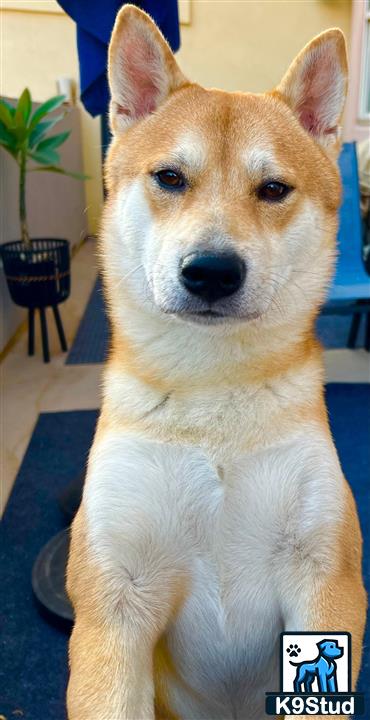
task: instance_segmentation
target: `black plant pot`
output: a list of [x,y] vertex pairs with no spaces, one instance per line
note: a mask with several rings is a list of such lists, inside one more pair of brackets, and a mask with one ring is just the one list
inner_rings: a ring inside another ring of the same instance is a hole
[[28,308],[29,312],[29,355],[34,354],[34,315],[35,309],[39,309],[40,313],[44,360],[49,362],[49,355],[45,307],[52,307],[62,348],[66,352],[67,346],[61,320],[57,306],[68,298],[70,291],[70,256],[69,241],[60,239],[33,239],[31,248],[27,248],[21,241],[7,243],[1,246],[0,250],[10,295],[17,305]]
[[20,241],[7,243],[1,246],[1,251],[8,287],[13,301],[18,305],[29,308],[34,308],[54,306],[62,302],[68,298],[70,291],[70,262],[69,241],[60,239],[33,239],[30,250]]

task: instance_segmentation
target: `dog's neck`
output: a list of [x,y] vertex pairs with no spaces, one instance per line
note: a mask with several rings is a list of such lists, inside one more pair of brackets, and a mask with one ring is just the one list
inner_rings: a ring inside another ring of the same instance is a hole
[[157,439],[202,444],[210,448],[224,448],[231,443],[233,453],[241,449],[258,447],[262,443],[274,443],[274,438],[292,435],[292,428],[300,425],[303,416],[323,417],[321,350],[307,327],[290,328],[283,325],[273,328],[256,322],[224,327],[200,327],[173,319],[146,317],[142,311],[132,307],[122,317],[122,324],[115,319],[110,357],[106,368],[103,413],[110,424],[129,427]]
[[119,315],[115,314],[113,326],[111,356],[117,368],[121,367],[122,373],[128,372],[144,379],[149,374],[169,391],[180,386],[207,386],[225,382],[232,385],[244,385],[268,382],[278,376],[282,376],[314,358],[318,362],[321,352],[314,336],[312,316],[296,319],[289,318],[269,323],[266,319],[212,326],[199,325],[169,317],[150,315],[130,303]]

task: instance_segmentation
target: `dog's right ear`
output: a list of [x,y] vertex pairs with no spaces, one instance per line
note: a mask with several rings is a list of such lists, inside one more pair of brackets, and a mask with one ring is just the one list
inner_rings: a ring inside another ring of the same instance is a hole
[[111,95],[110,117],[112,130],[116,133],[124,130],[133,123],[153,112],[176,89],[188,83],[179,68],[170,47],[157,27],[148,15],[133,5],[125,5],[118,13],[114,27],[109,48],[108,72]]

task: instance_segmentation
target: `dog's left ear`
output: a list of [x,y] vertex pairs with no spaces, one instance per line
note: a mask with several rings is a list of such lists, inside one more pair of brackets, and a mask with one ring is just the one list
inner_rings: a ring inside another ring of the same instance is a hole
[[340,135],[340,122],[343,111],[347,90],[348,70],[345,39],[341,30],[335,28],[325,31],[311,41],[299,54],[293,62],[275,92],[288,104],[304,128],[318,142],[328,148],[338,148]]
[[109,48],[108,73],[111,95],[110,119],[113,132],[120,132],[149,114],[155,111],[157,107],[167,99],[171,92],[188,82],[178,67],[171,49],[158,28],[149,16],[134,5],[129,4],[122,7],[116,19]]

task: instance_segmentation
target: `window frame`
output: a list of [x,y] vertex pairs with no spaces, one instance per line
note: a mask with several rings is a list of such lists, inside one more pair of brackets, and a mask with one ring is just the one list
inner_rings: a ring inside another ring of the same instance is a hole
[[360,141],[368,139],[370,126],[370,115],[364,112],[365,85],[366,83],[365,71],[366,55],[366,33],[368,20],[367,16],[370,11],[370,0],[355,0],[352,4],[351,35],[349,47],[349,85],[343,127],[343,137],[344,141]]
[[366,91],[370,92],[370,9],[370,0],[366,0],[364,12],[361,55],[360,80],[360,86],[358,112],[358,119],[361,121],[370,119],[370,110],[367,110],[367,106],[369,101],[366,95]]

